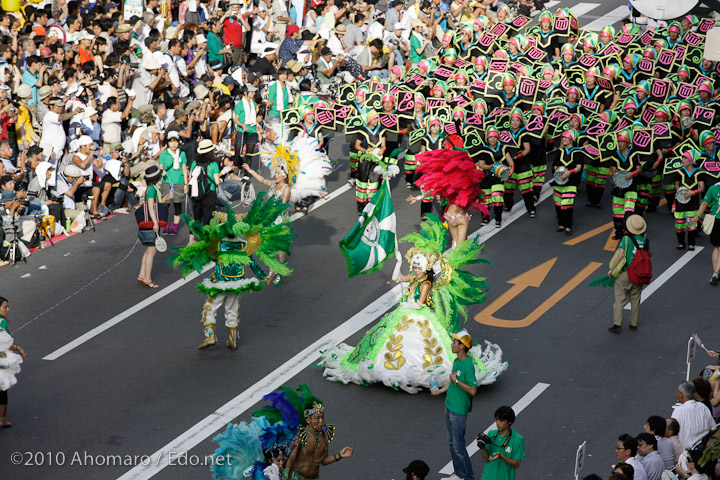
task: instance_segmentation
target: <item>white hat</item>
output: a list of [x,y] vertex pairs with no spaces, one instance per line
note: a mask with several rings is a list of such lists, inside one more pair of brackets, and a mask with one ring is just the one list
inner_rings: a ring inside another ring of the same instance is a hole
[[85,30],[83,30],[78,34],[77,39],[78,41],[85,40],[93,40],[95,37],[95,35]]
[[159,61],[153,56],[149,56],[143,59],[143,61],[142,66],[147,70],[153,70],[161,68],[161,65]]
[[194,96],[199,100],[203,100],[209,93],[209,91],[205,85],[201,83],[197,83],[193,88]]
[[63,173],[66,177],[70,177],[77,178],[83,176],[83,172],[80,168],[73,164],[68,164],[70,165],[65,166],[63,172]]
[[204,34],[200,33],[201,34],[197,34],[195,38],[197,44],[207,43],[207,40]]
[[90,106],[83,112],[83,118],[86,119],[90,118],[93,115],[97,114],[98,112],[96,109]]
[[395,24],[394,29],[404,31],[408,29],[408,27],[406,24],[399,22]]
[[87,135],[82,135],[78,140],[78,145],[79,147],[88,145],[92,145],[94,143],[91,137]]
[[208,139],[204,139],[199,142],[197,149],[197,154],[202,154],[207,153],[214,150],[215,146],[212,141]]
[[178,131],[174,130],[168,133],[166,137],[166,140],[174,139],[178,139],[179,141],[179,135]]
[[18,88],[16,92],[17,97],[24,99],[28,98],[32,96],[32,90],[29,84],[21,84]]
[[42,189],[47,187],[47,171],[56,168],[53,164],[47,161],[39,162],[36,168],[35,173],[38,178],[38,181]]

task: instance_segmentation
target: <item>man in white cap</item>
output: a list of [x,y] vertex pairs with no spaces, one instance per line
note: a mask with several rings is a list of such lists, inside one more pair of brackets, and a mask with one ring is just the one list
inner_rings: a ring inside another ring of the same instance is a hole
[[140,68],[136,72],[132,85],[132,90],[135,95],[135,99],[132,103],[135,108],[139,108],[140,106],[152,103],[154,92],[159,90],[165,86],[165,80],[166,72],[158,60],[153,56],[149,56],[144,58]]
[[[81,171],[76,165],[67,165],[56,177],[56,184],[53,190],[53,196],[57,198],[62,198],[65,217],[72,221],[82,212],[87,210],[86,205],[80,201],[83,189],[82,185],[86,180]],[[99,196],[99,188],[97,192]]]
[[29,199],[40,203],[49,214],[54,216],[59,223],[64,224],[64,214],[62,205],[51,196],[51,192],[56,183],[56,170],[54,165],[46,161],[38,163],[35,169],[35,175],[28,185],[27,191]]
[[474,364],[468,353],[473,344],[472,336],[465,330],[450,334],[454,340],[451,346],[452,351],[457,357],[453,363],[449,383],[432,394],[436,395],[447,392],[445,401],[447,434],[454,471],[454,475],[450,479],[475,480],[470,459],[466,449],[465,434],[467,417],[472,405],[472,398],[477,390],[477,383]]

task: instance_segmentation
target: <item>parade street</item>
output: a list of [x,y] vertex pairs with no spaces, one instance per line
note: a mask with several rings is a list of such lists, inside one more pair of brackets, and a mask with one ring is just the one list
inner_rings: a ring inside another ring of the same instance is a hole
[[[329,198],[316,202],[308,215],[293,215],[295,238],[289,263],[294,273],[279,287],[240,296],[239,349],[226,349],[227,329],[218,322],[218,346],[200,352],[203,297],[194,286],[204,275],[191,274],[186,281],[166,262],[171,252],[157,255],[153,279],[161,288],[152,291],[135,283],[143,247],[136,243],[137,226],[131,215],[118,215],[97,225],[97,231],[75,236],[33,254],[26,263],[0,269],[0,292],[10,300],[13,337],[29,353],[8,405],[14,426],[0,432],[0,479],[80,479],[173,480],[211,478],[209,457],[217,446],[211,440],[231,422],[248,421],[251,412],[264,404],[261,397],[278,387],[307,384],[325,404],[327,422],[337,427],[330,454],[352,445],[354,457],[321,468],[321,479],[384,480],[404,478],[401,469],[415,458],[430,464],[432,480],[452,474],[446,434],[443,396],[433,397],[426,391],[413,395],[377,384],[369,387],[328,382],[316,366],[322,350],[341,341],[355,346],[366,330],[397,303],[400,289],[389,281],[395,260],[390,259],[381,271],[348,279],[346,265],[337,245],[357,220],[353,189],[348,184],[347,147],[340,137],[332,143],[330,157],[342,166],[328,178]],[[498,343],[511,366],[491,385],[478,388],[468,419],[467,443],[493,423],[493,413],[499,405],[513,405],[518,416],[513,428],[524,437],[526,458],[517,472],[519,479],[572,478],[577,447],[587,440],[587,455],[582,473],[607,476],[616,459],[614,447],[620,433],[639,434],[648,415],[671,416],[677,385],[685,379],[687,340],[697,332],[709,348],[720,347],[720,340],[711,335],[718,312],[717,290],[708,285],[710,248],[707,236],[699,236],[696,251],[677,251],[672,217],[664,205],[646,217],[653,253],[654,280],[644,291],[638,330],[611,334],[613,290],[587,286],[592,279],[606,274],[614,248],[609,192],[605,191],[604,209],[585,208],[585,188],[578,189],[572,237],[557,233],[550,187],[545,185],[535,219],[529,218],[520,200],[499,229],[481,225],[480,213],[473,214],[469,230],[485,244],[484,255],[493,264],[474,266],[471,271],[487,277],[490,289],[485,303],[470,307],[466,327],[476,341]],[[548,8],[570,7],[584,26],[596,30],[627,15],[622,2],[580,3],[549,1]],[[419,228],[419,205],[409,205],[404,180],[396,177],[391,183],[399,238]],[[690,370],[693,377],[711,360],[700,348]],[[183,226],[177,236],[166,238],[170,248],[186,245],[188,229]],[[477,452],[471,457],[477,479],[482,475],[483,460]]]

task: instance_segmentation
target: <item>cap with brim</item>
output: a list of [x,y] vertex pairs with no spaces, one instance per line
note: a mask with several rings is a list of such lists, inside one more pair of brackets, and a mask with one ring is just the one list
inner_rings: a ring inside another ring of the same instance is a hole
[[421,478],[425,478],[429,473],[430,469],[428,465],[424,461],[420,460],[413,460],[407,467],[402,470],[404,474],[405,473],[409,475],[415,475]]
[[87,119],[94,115],[98,114],[98,112],[95,108],[91,107],[88,107],[83,113],[83,118],[86,119]]
[[70,177],[74,178],[81,177],[83,173],[81,169],[75,165],[70,164],[64,167],[63,173],[66,177]]
[[295,33],[299,31],[299,27],[297,25],[293,24],[292,24],[288,26],[286,32],[286,37],[290,37],[291,36]]
[[204,34],[197,34],[195,38],[197,44],[207,43],[207,40]]
[[38,97],[39,97],[41,101],[43,98],[47,98],[52,92],[52,88],[46,85],[43,85],[38,92]]
[[450,333],[451,337],[461,342],[465,346],[469,349],[472,347],[473,340],[469,333],[465,330],[461,330],[456,333]]
[[161,68],[161,65],[159,61],[153,56],[149,56],[144,59],[143,58],[142,67],[148,70],[153,70]]
[[193,87],[193,91],[196,98],[200,100],[204,99],[209,93],[209,91],[205,85],[201,84],[197,84]]
[[202,105],[202,102],[201,102],[197,100],[193,100],[187,104],[186,111],[189,112],[190,112],[196,109]]
[[155,165],[151,165],[151,166],[147,168],[144,172],[144,178],[146,182],[155,180],[161,177],[162,175],[162,171],[159,167]]
[[32,89],[28,84],[23,84],[18,87],[18,88],[16,92],[17,97],[24,99],[28,98],[33,95],[32,94]]
[[120,142],[110,143],[107,149],[108,151],[108,153],[112,153],[116,151],[121,150],[123,149],[122,145]]
[[638,235],[643,234],[646,230],[646,223],[644,219],[640,215],[634,214],[627,218],[626,223],[626,227],[629,232],[634,235]]
[[130,32],[132,30],[132,26],[128,24],[121,24],[116,28],[115,32],[119,34],[124,33]]
[[144,113],[140,115],[139,119],[141,123],[148,124],[154,123],[155,118],[153,114],[149,112],[148,113]]
[[257,91],[257,89],[254,85],[250,84],[246,85],[247,92],[253,92]]
[[167,135],[166,140],[176,139],[179,140],[179,134],[177,131],[173,130],[174,131],[170,131]]
[[10,201],[17,200],[17,197],[14,191],[10,190],[5,190],[0,197],[0,203],[5,203]]
[[58,98],[52,98],[54,99],[50,100],[49,104],[55,106],[64,106],[65,104],[65,103],[62,99]]
[[108,2],[105,6],[105,11],[108,12],[113,8],[115,8],[119,6],[119,4],[115,2]]
[[210,152],[214,150],[215,146],[211,140],[207,139],[202,139],[199,143],[197,150],[197,154],[202,154]]
[[91,137],[86,135],[82,135],[78,140],[78,146],[83,146],[90,145],[94,143]]
[[335,28],[335,33],[338,34],[345,34],[347,33],[347,29],[345,25],[341,24],[342,25],[337,25]]
[[146,105],[141,105],[138,109],[139,112],[142,116],[142,114],[151,113],[153,110],[153,106],[149,104],[144,104]]

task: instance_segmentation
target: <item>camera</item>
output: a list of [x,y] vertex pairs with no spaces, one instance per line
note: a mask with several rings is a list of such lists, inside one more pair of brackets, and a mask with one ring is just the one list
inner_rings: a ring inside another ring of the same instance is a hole
[[492,441],[490,437],[483,433],[479,433],[476,438],[477,446],[481,449],[482,449],[488,444]]

